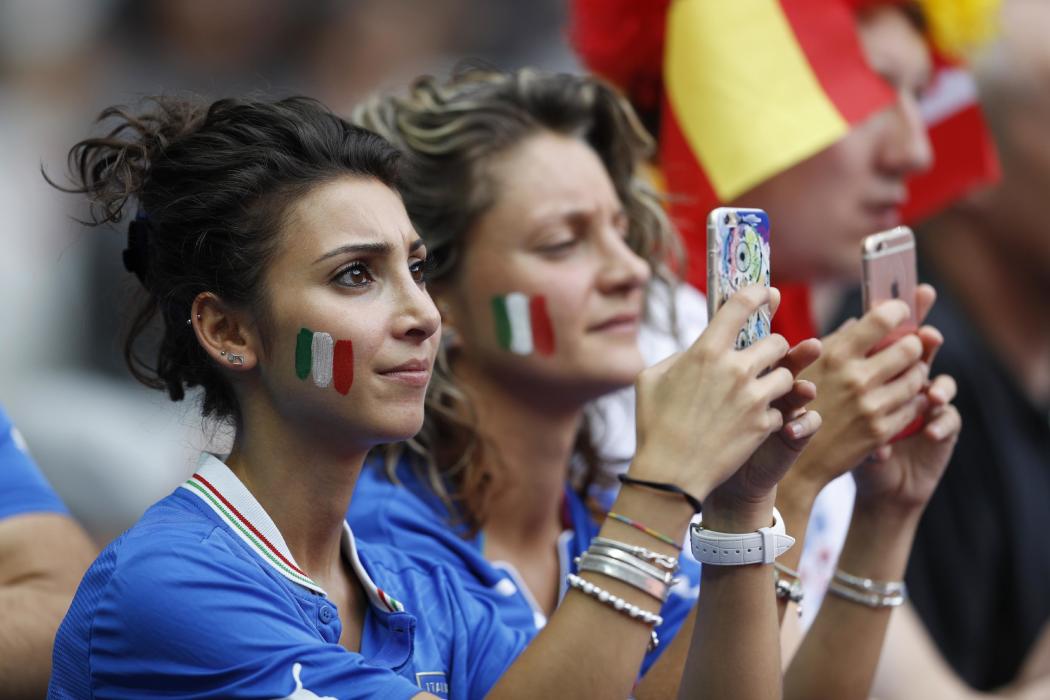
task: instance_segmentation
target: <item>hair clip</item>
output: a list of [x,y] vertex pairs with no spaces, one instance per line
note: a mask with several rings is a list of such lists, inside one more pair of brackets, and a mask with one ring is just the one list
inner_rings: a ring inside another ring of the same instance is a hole
[[128,225],[128,245],[122,254],[123,263],[126,270],[135,274],[143,285],[146,286],[146,274],[148,263],[148,236],[150,224],[145,212],[140,209],[135,218]]

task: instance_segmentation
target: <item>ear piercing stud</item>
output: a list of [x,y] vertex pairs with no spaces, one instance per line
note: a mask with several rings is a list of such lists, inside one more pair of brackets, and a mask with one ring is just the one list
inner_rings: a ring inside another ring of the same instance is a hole
[[220,356],[226,357],[230,364],[235,365],[244,365],[244,356],[239,354],[232,353],[228,353],[224,350],[220,351]]

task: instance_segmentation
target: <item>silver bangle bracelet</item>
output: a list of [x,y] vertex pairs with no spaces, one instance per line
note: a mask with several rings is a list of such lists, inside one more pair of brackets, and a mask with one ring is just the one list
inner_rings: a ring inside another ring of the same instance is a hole
[[[629,602],[574,574],[567,574],[567,582],[569,586],[594,599],[633,619],[640,621],[652,628],[658,627],[663,623],[663,619],[659,614],[653,613]],[[654,629],[651,631],[649,650],[655,649],[659,644],[659,640]]]
[[663,603],[667,599],[670,589],[667,584],[643,573],[624,563],[588,552],[578,558],[577,565],[580,572],[588,571],[601,574],[615,579],[642,591]]
[[836,581],[831,581],[828,587],[828,591],[842,598],[874,609],[898,607],[906,602],[907,597],[905,592],[894,594],[883,594],[875,592],[866,592],[857,590],[841,584]]
[[592,544],[585,553],[598,555],[624,563],[667,585],[672,585],[674,581],[674,576],[672,572],[655,566],[633,555],[614,548]]
[[847,573],[838,568],[834,575],[835,580],[852,587],[857,588],[865,592],[870,592],[885,596],[906,595],[906,584],[902,581],[880,581],[868,578],[855,576]]
[[591,541],[591,546],[597,545],[604,547],[609,547],[623,551],[645,560],[651,563],[664,568],[672,572],[676,572],[679,568],[679,561],[678,556],[671,556],[658,553],[641,546],[631,545],[608,538],[598,536]]

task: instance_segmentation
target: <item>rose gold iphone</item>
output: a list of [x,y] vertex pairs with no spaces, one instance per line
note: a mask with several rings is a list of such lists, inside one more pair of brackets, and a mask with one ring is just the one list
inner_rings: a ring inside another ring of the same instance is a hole
[[[899,226],[893,229],[867,236],[862,243],[863,280],[862,285],[863,301],[865,313],[883,301],[898,299],[906,303],[911,312],[910,319],[899,326],[878,344],[873,352],[877,352],[902,337],[917,330],[917,317],[915,305],[917,277],[914,233],[906,226]],[[919,416],[891,441],[896,441],[918,432],[924,424],[923,416]]]

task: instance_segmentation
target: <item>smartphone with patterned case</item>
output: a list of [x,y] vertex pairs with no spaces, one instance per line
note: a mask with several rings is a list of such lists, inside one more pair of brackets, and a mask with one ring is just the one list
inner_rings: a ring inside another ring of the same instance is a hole
[[[915,241],[913,231],[908,226],[899,226],[892,229],[867,236],[862,243],[862,291],[864,311],[868,312],[878,304],[888,300],[897,299],[905,302],[910,311],[910,318],[895,329],[874,347],[872,355],[902,337],[917,330],[917,316],[915,303],[917,283]],[[917,432],[924,426],[924,420],[921,415],[894,438],[894,442]]]
[[[718,309],[738,290],[754,284],[770,286],[770,227],[768,214],[760,209],[721,207],[713,210],[709,215],[707,224],[708,274],[708,304],[709,318],[713,318]],[[740,331],[735,344],[736,349],[742,349],[769,335],[771,316],[768,306],[764,306],[750,317]]]

